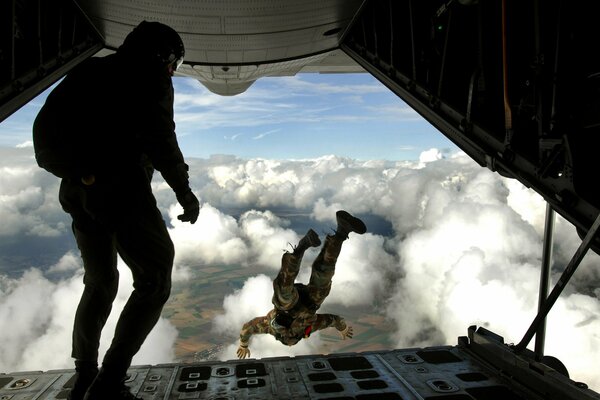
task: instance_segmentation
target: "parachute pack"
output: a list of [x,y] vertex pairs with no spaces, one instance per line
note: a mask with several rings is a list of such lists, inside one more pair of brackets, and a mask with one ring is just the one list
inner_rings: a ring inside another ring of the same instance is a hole
[[90,59],[77,67],[54,88],[48,96],[45,103],[36,117],[33,126],[33,140],[35,156],[38,165],[49,172],[60,178],[83,176],[86,162],[86,146],[91,145],[87,142],[86,133],[93,124],[94,105],[90,97],[94,91],[92,86],[99,84],[89,79],[97,70],[99,61]]
[[59,117],[59,113],[45,105],[41,110],[35,120],[33,127],[33,141],[36,161],[39,166],[58,177],[65,178],[73,175],[75,167],[75,162],[73,153],[71,136],[65,127],[60,124]]

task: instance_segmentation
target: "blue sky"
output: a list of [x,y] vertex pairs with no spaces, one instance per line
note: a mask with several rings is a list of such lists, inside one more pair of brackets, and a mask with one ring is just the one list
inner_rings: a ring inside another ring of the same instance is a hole
[[[213,94],[193,78],[174,78],[175,94],[175,117],[178,137],[185,157],[207,158],[214,154],[230,154],[243,158],[290,159],[313,158],[331,154],[362,160],[378,159],[395,160],[416,160],[423,151],[436,148],[444,152],[453,152],[458,149],[450,141],[369,74],[316,74],[312,73],[286,77],[260,78],[244,94],[228,97]],[[0,146],[15,147],[31,140],[31,124],[47,94],[43,93],[0,124]]]

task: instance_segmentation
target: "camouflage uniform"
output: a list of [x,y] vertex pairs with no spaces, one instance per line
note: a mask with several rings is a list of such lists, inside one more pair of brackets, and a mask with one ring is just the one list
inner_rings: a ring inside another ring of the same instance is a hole
[[331,280],[335,271],[335,265],[345,238],[338,235],[329,235],[326,239],[322,249],[312,265],[312,271],[308,285],[294,283],[299,271],[304,251],[296,253],[285,252],[283,256],[281,269],[273,283],[274,293],[272,300],[275,307],[265,316],[255,318],[244,324],[240,334],[240,343],[248,344],[251,334],[271,334],[279,341],[287,345],[293,345],[303,338],[307,338],[312,332],[333,326],[339,331],[345,330],[347,326],[343,318],[333,314],[315,314],[331,290]]

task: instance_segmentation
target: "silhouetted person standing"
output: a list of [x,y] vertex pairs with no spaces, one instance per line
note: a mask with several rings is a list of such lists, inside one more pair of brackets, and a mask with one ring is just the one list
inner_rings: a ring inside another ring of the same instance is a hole
[[335,327],[343,339],[352,338],[353,330],[340,315],[330,314],[318,314],[317,311],[331,291],[331,281],[335,271],[336,265],[343,243],[351,232],[362,234],[366,233],[366,227],[363,221],[340,209],[336,214],[337,226],[335,234],[327,236],[320,252],[312,264],[311,274],[308,285],[300,283],[295,283],[301,264],[304,253],[308,248],[320,246],[321,242],[316,232],[311,228],[299,242],[292,252],[285,252],[282,257],[280,270],[273,283],[274,292],[272,300],[274,307],[267,315],[255,318],[245,323],[240,332],[240,338],[237,356],[242,359],[250,356],[249,342],[252,335],[259,334],[270,334],[283,344],[291,346],[310,336],[312,332],[331,327]]
[[[189,186],[188,169],[177,142],[173,117],[173,89],[171,77],[184,57],[184,45],[178,33],[164,24],[144,21],[133,30],[114,54],[90,58],[72,70],[49,95],[34,124],[34,142],[38,164],[62,178],[59,196],[62,207],[73,219],[72,227],[85,269],[84,281],[85,287],[75,316],[72,356],[75,360],[76,380],[68,399],[105,400],[135,399],[124,383],[131,361],[160,317],[162,309],[170,294],[174,247],[151,189],[151,178],[154,169],[158,170],[173,190],[185,212],[177,218],[194,224],[199,214],[199,203]],[[134,290],[119,318],[113,340],[98,372],[98,352],[100,337],[117,293],[118,280],[117,255],[121,257],[132,271]]]

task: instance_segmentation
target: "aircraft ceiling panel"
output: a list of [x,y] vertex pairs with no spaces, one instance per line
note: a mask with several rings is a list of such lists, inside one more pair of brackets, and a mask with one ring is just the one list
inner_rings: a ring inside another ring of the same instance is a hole
[[142,20],[151,20],[165,23],[179,31],[186,46],[186,64],[243,64],[275,62],[284,59],[292,59],[332,50],[338,47],[342,35],[362,4],[364,0],[260,0],[248,1],[234,0],[212,1],[208,0],[190,1],[131,0],[125,4],[120,1],[109,1],[79,0],[78,3],[104,37],[108,49],[116,49],[122,42],[125,36]]
[[[210,90],[221,95],[235,95],[243,92],[257,79],[264,76],[290,76],[302,71],[311,72],[364,72],[364,69],[338,49],[343,35],[363,4],[364,0],[255,0],[251,1],[233,0],[214,1],[210,0],[188,1],[131,0],[126,3],[114,0],[100,2],[92,0],[77,0],[82,9],[104,37],[107,50],[116,50],[128,33],[142,20],[158,21],[170,25],[180,33],[186,48],[184,64],[178,71],[178,76],[189,76],[198,79]],[[249,71],[236,73],[231,67],[237,65],[251,65],[256,67]],[[198,68],[202,65],[211,66],[216,68]]]
[[227,17],[223,18],[223,33],[244,35],[251,34],[262,34],[266,31],[275,32],[283,32],[288,31],[301,30],[307,27],[327,25],[334,21],[342,21],[353,17],[353,12],[349,12],[343,7],[339,7],[339,2],[306,1],[296,3],[304,7],[291,7],[274,13],[269,9],[266,14],[261,14],[255,15],[250,18],[247,17],[248,12],[244,10],[237,16]]

